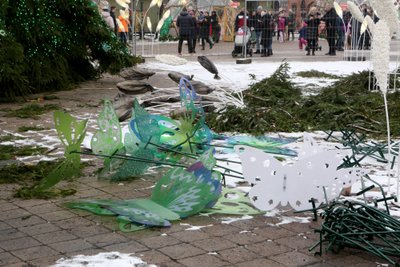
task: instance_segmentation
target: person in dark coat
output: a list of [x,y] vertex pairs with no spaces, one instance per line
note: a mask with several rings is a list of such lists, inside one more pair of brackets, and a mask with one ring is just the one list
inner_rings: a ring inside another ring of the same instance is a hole
[[111,6],[110,11],[110,15],[112,18],[114,22],[114,32],[117,37],[118,34],[118,26],[115,15],[116,8],[115,6]]
[[254,28],[254,29],[256,36],[256,50],[255,54],[260,54],[261,52],[261,48],[260,46],[261,42],[261,38],[263,27],[262,18],[261,14],[263,10],[262,6],[258,6],[257,9],[257,10],[253,16],[251,17],[250,26],[250,27]]
[[273,55],[272,48],[272,40],[274,28],[274,22],[272,16],[268,12],[264,11],[263,10],[261,19],[263,27],[262,26],[261,41],[262,48],[261,57],[264,57]]
[[307,44],[307,54],[305,55],[310,55],[310,51],[312,51],[312,55],[315,55],[315,50],[317,49],[318,37],[318,32],[320,21],[318,17],[317,13],[312,11],[313,12],[310,12],[308,20],[306,20],[307,28],[306,32]]
[[329,52],[325,54],[327,55],[334,56],[336,55],[336,38],[337,26],[338,16],[334,7],[330,4],[329,3],[326,7],[326,14],[320,19],[325,22],[327,34],[327,39],[329,47]]
[[212,11],[210,18],[211,30],[212,41],[215,43],[218,43],[219,41],[219,31],[220,29],[219,24],[218,17],[216,13],[216,11]]
[[203,51],[205,48],[205,43],[206,41],[209,45],[210,49],[212,49],[213,45],[212,41],[210,39],[210,17],[208,12],[206,10],[204,13],[204,16],[200,22],[199,20],[200,30],[200,34],[202,49]]
[[182,49],[182,45],[184,40],[187,40],[188,44],[188,49],[189,53],[192,53],[192,42],[191,33],[193,26],[194,28],[194,23],[192,18],[188,13],[186,8],[183,8],[181,13],[180,14],[177,19],[177,26],[179,29],[179,37],[178,50],[178,54],[181,55]]
[[189,14],[192,18],[194,24],[192,28],[191,29],[191,34],[190,34],[192,41],[192,53],[196,53],[195,48],[196,48],[197,38],[198,37],[197,20],[195,14],[193,10],[192,9],[189,13]]

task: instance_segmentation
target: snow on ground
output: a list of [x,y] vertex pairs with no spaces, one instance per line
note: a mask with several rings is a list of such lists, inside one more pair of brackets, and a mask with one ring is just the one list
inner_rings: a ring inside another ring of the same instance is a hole
[[78,255],[71,258],[62,258],[57,261],[56,264],[50,267],[83,267],[81,266],[90,267],[108,267],[112,266],[125,267],[135,267],[133,266],[142,267],[156,267],[156,265],[148,264],[137,257],[135,257],[130,254],[121,253],[117,252],[109,252],[105,253],[100,253],[92,256]]

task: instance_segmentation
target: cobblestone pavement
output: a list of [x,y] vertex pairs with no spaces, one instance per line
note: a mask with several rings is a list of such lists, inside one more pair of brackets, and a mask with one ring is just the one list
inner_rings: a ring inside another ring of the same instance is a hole
[[[76,189],[77,193],[73,196],[51,200],[24,200],[13,198],[12,194],[19,185],[11,184],[0,184],[0,266],[48,266],[60,258],[80,254],[91,255],[107,251],[116,251],[134,254],[149,263],[170,267],[187,266],[247,266],[252,267],[265,266],[377,266],[377,262],[385,262],[364,252],[348,249],[343,250],[339,254],[325,253],[321,256],[314,256],[314,252],[309,252],[308,248],[318,241],[318,235],[312,231],[318,226],[318,222],[275,225],[281,220],[273,217],[257,216],[251,219],[225,224],[221,223],[221,216],[195,216],[174,224],[171,228],[146,230],[132,233],[119,232],[115,217],[96,216],[84,211],[65,209],[62,204],[69,200],[88,198],[102,198],[125,199],[148,196],[156,180],[153,176],[145,176],[129,183],[121,184],[111,184],[106,181],[98,181],[94,174],[97,167],[95,162],[85,169],[86,176],[67,185]],[[100,106],[81,108],[76,101],[87,94],[89,100],[84,103],[97,104],[103,95],[113,96],[116,92],[109,89],[111,83],[103,80],[92,83],[84,89],[57,93],[63,106],[70,103],[73,113],[82,112],[99,112]],[[16,132],[16,128],[29,120],[22,120],[10,123],[9,119],[0,116],[3,122],[2,129],[6,125],[11,132]],[[290,58],[290,54],[277,51],[273,60],[281,60],[285,57]],[[194,231],[186,230],[189,226],[180,223],[206,227]],[[51,127],[51,115],[46,119],[41,119]],[[97,88],[97,96],[92,93]]]
[[[50,200],[20,200],[11,197],[13,185],[1,185],[0,216],[0,266],[46,266],[63,257],[81,254],[90,255],[108,251],[117,251],[127,253],[133,253],[147,262],[163,266],[277,266],[377,266],[377,262],[384,262],[366,253],[354,250],[346,249],[337,254],[323,253],[322,257],[314,255],[307,249],[319,239],[312,229],[318,227],[318,223],[292,223],[275,226],[280,220],[274,217],[256,216],[252,219],[239,221],[228,224],[221,224],[221,216],[195,216],[177,223],[170,228],[146,230],[132,233],[124,233],[119,231],[114,217],[95,216],[84,211],[66,209],[61,205],[68,200],[86,198],[118,198],[123,199],[148,196],[155,179],[150,177],[123,184],[110,184],[105,181],[98,181],[95,176],[81,178],[73,184],[78,191],[76,195],[62,199]],[[189,226],[180,223],[206,227],[197,230],[186,230]]]

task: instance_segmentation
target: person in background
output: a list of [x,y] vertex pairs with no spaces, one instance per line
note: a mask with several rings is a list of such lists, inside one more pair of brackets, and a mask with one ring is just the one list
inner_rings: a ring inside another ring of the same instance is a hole
[[288,27],[288,31],[287,38],[288,42],[290,39],[290,35],[292,35],[292,41],[294,41],[294,32],[296,28],[296,25],[295,16],[292,10],[289,10],[289,14],[286,20]]
[[282,10],[279,14],[278,19],[278,33],[277,40],[281,41],[279,42],[284,42],[285,38],[285,28],[286,20],[284,16],[284,12]]
[[303,44],[306,48],[307,46],[307,39],[306,35],[307,31],[307,23],[303,22],[302,24],[302,28],[299,31],[299,49],[302,50],[303,48]]
[[110,14],[110,7],[108,1],[103,1],[105,0],[101,1],[99,6],[101,10],[101,14],[103,19],[106,23],[109,28],[113,31],[114,31],[116,26],[114,23],[113,19]]
[[334,56],[336,55],[336,42],[337,22],[337,18],[338,16],[332,4],[327,4],[326,9],[325,7],[326,14],[320,19],[325,22],[325,25],[327,33],[327,39],[329,47],[329,52],[325,54],[327,55]]
[[307,27],[306,33],[307,43],[307,54],[305,55],[310,55],[310,51],[312,51],[312,55],[315,55],[315,51],[317,47],[318,39],[318,33],[320,21],[319,17],[318,17],[316,8],[311,8],[310,11],[308,20],[306,21]]
[[201,40],[202,50],[205,50],[205,43],[206,41],[209,45],[209,48],[212,49],[214,44],[213,43],[211,40],[210,35],[210,17],[208,12],[206,10],[204,13],[204,18],[199,22],[200,26],[200,36]]
[[216,11],[212,11],[210,18],[211,32],[212,40],[214,43],[218,43],[219,39],[219,30],[218,28],[219,24],[218,17],[216,13]]
[[345,35],[346,28],[343,20],[338,16],[337,17],[337,34],[338,38],[336,44],[336,50],[339,51],[344,51],[344,47]]
[[110,16],[112,17],[114,24],[114,32],[116,35],[117,37],[118,31],[118,27],[115,14],[116,10],[116,7],[115,6],[111,6],[110,11]]
[[120,14],[117,19],[117,26],[120,39],[121,42],[125,44],[127,44],[128,37],[129,31],[129,10],[120,10]]
[[261,16],[262,24],[261,42],[262,46],[261,57],[265,57],[273,55],[272,48],[272,42],[274,26],[272,15],[265,10],[261,12],[262,18]]
[[188,13],[186,7],[184,7],[181,12],[177,19],[177,24],[176,24],[179,30],[179,34],[178,53],[180,55],[182,55],[182,45],[184,40],[186,40],[188,44],[188,50],[189,54],[191,54],[193,50],[192,49],[192,45],[191,32],[193,27],[195,26],[192,18]]
[[256,39],[256,50],[255,54],[260,54],[261,52],[261,38],[263,27],[262,17],[261,13],[263,12],[263,8],[262,6],[258,6],[256,12],[255,11],[251,19],[251,21],[250,28],[251,26],[254,30]]
[[198,32],[197,25],[198,27],[197,20],[195,14],[196,13],[192,10],[190,11],[189,12],[190,17],[191,16],[193,21],[193,25],[191,29],[191,33],[190,35],[192,42],[192,53],[196,53],[196,51],[195,50],[198,36]]

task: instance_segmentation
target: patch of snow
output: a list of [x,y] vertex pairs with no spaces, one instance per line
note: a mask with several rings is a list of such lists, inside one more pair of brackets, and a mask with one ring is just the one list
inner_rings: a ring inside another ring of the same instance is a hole
[[156,265],[148,264],[137,257],[133,256],[130,254],[121,253],[117,252],[108,252],[104,253],[100,253],[96,255],[89,256],[81,255],[74,256],[71,258],[62,258],[57,261],[56,264],[50,267],[83,267],[81,266],[90,267],[107,267],[111,266],[126,267],[131,267],[135,266],[140,267],[156,267]]
[[236,218],[230,217],[222,218],[222,219],[221,223],[224,224],[230,224],[237,221],[248,220],[253,218],[254,217],[249,215],[245,215],[241,217],[234,217]]
[[275,225],[277,225],[277,226],[286,224],[295,223],[309,223],[312,218],[310,217],[296,217],[281,216],[283,217],[279,217],[283,220]]
[[203,226],[195,226],[185,223],[181,223],[179,224],[183,226],[187,226],[190,228],[186,228],[185,231],[197,231],[203,228],[207,227],[211,227],[214,225],[212,224],[211,224]]

